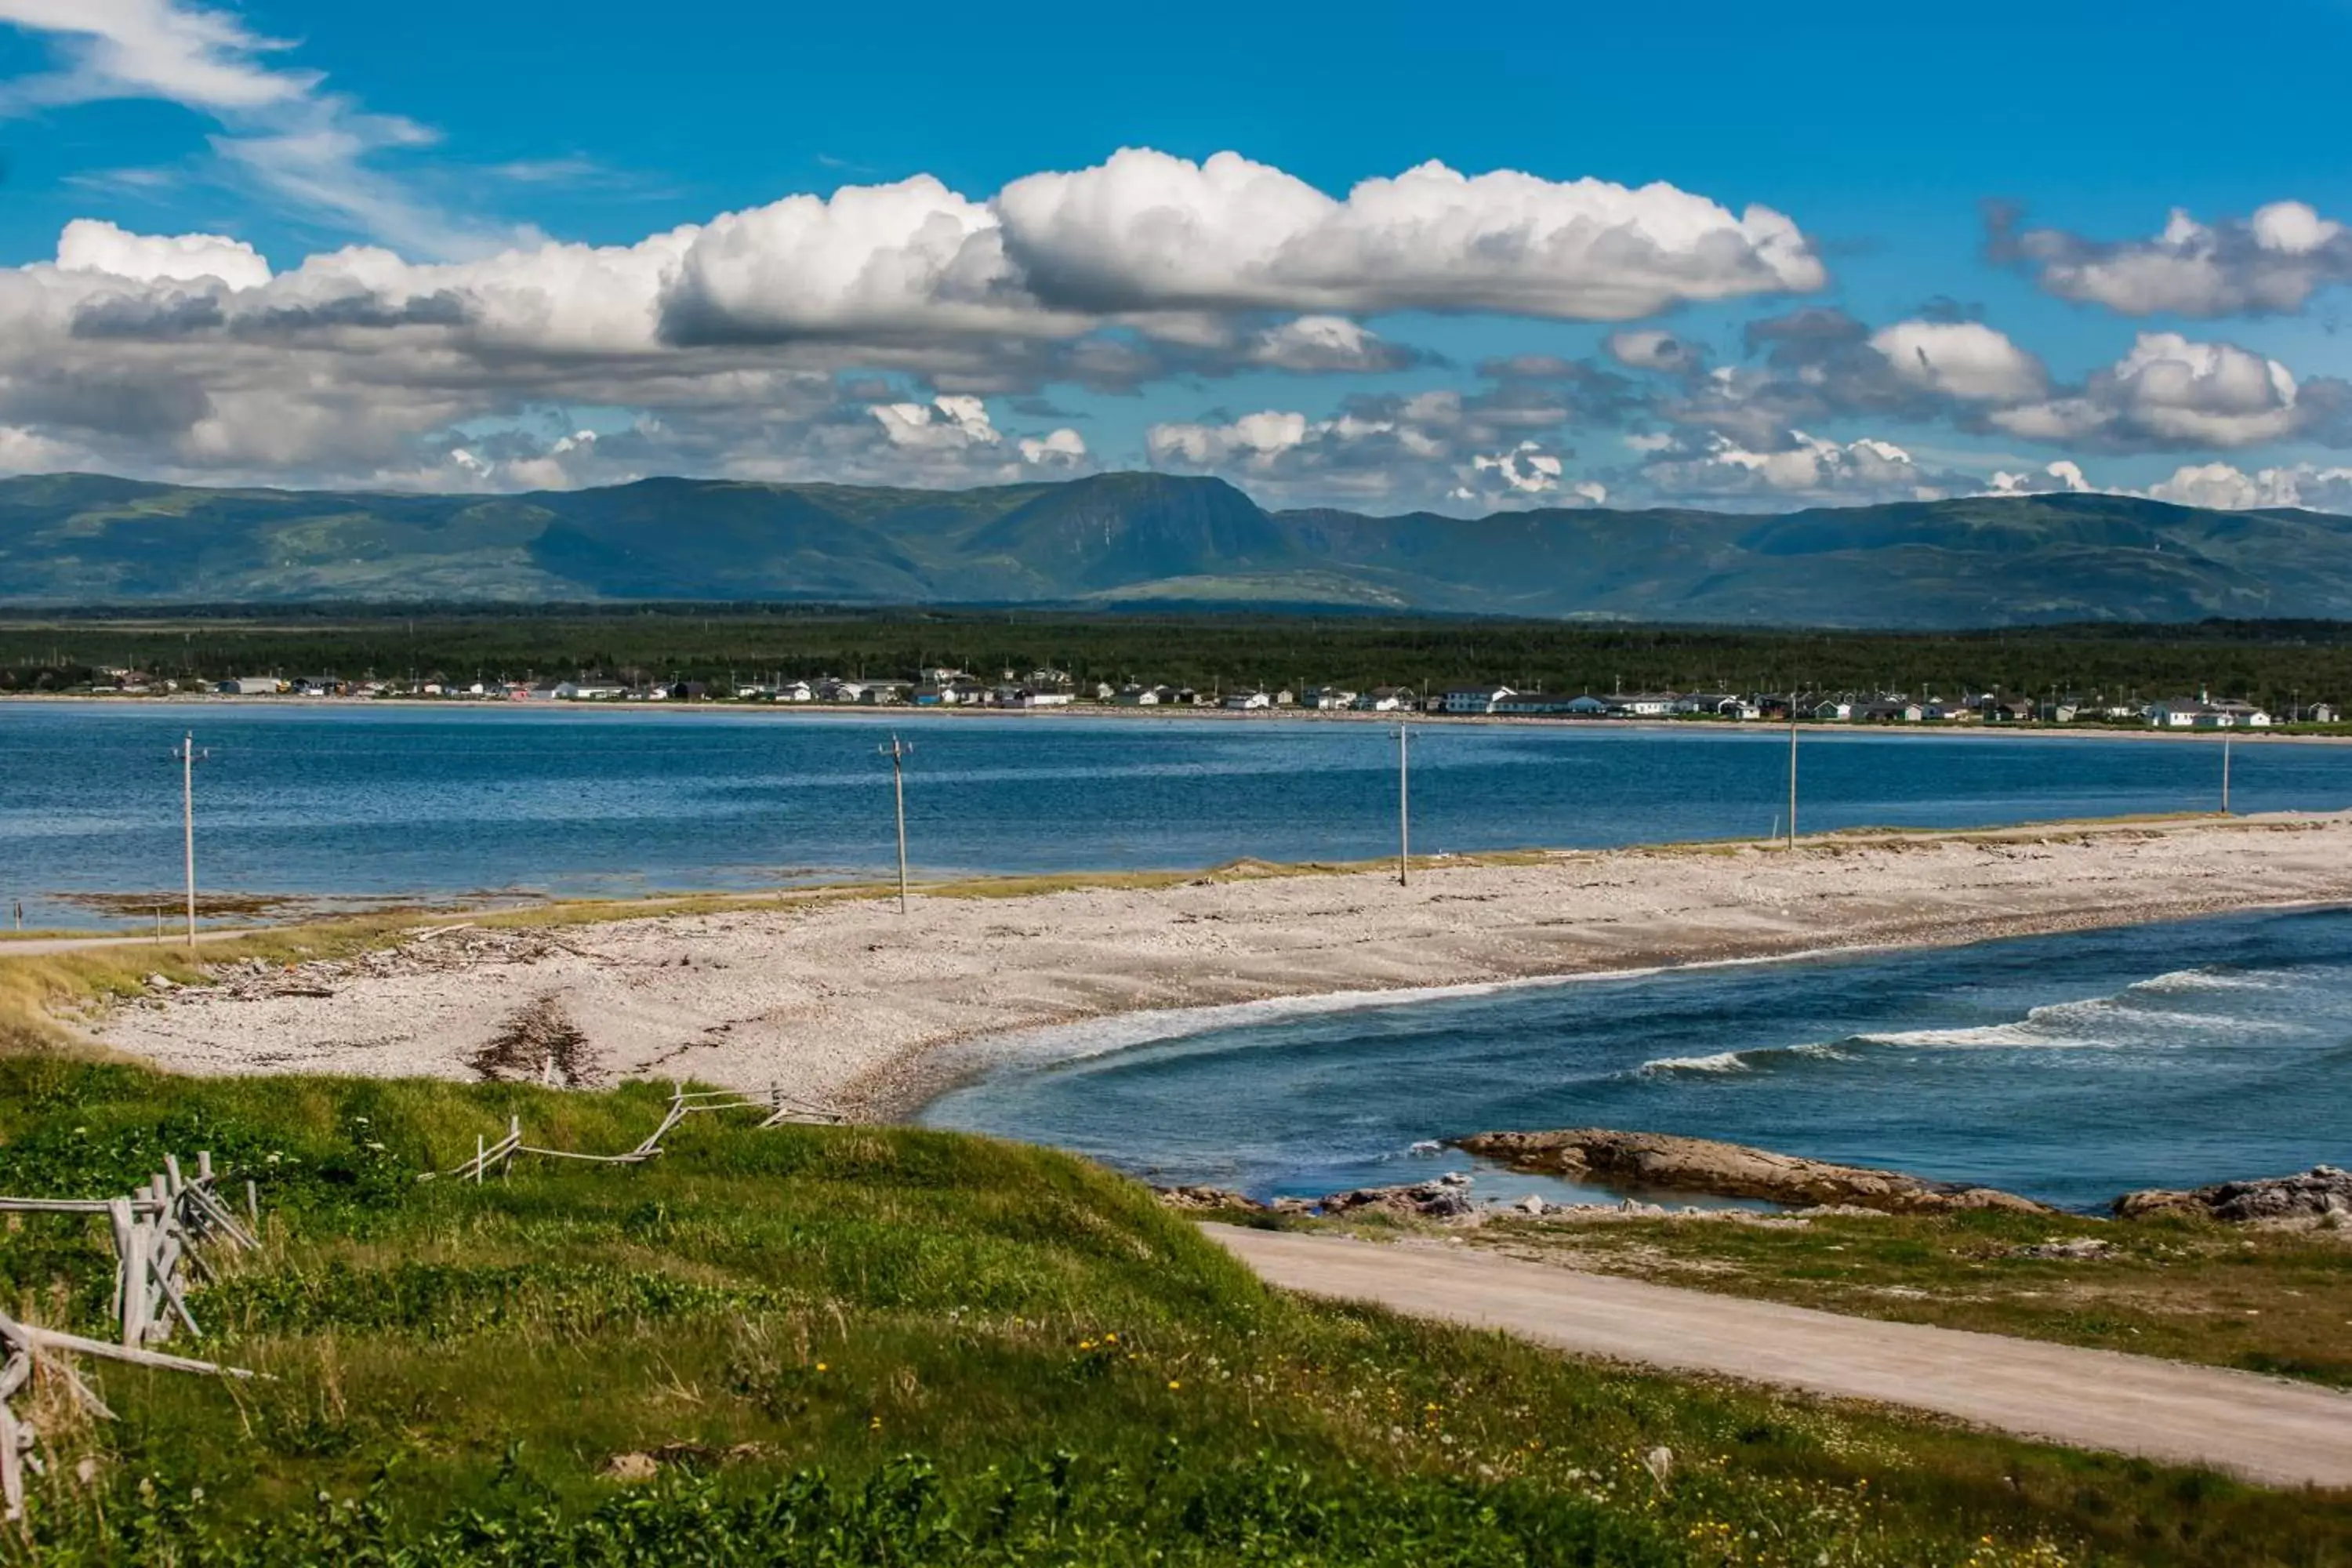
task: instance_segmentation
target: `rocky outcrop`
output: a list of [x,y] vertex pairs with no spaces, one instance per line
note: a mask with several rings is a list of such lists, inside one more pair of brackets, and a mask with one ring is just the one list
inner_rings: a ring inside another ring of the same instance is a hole
[[2040,1203],[1996,1189],[1933,1181],[1902,1173],[1832,1163],[1709,1140],[1599,1129],[1579,1129],[1551,1131],[1485,1133],[1456,1141],[1461,1149],[1525,1173],[1550,1174],[1615,1186],[1703,1193],[1717,1196],[1769,1200],[1799,1206],[1847,1205],[1890,1213],[1933,1213],[1988,1209],[2039,1214],[2054,1212]]
[[1402,1217],[1459,1219],[1471,1215],[1475,1208],[1469,1194],[1470,1177],[1451,1173],[1430,1183],[1359,1189],[1325,1196],[1318,1205],[1324,1215],[1333,1217],[1382,1214]]
[[1230,1211],[1265,1212],[1269,1206],[1238,1191],[1208,1185],[1178,1185],[1154,1189],[1161,1205],[1171,1209],[1188,1213]]
[[1186,1213],[1242,1212],[1321,1217],[1367,1216],[1375,1215],[1447,1220],[1469,1218],[1475,1211],[1468,1191],[1473,1178],[1460,1173],[1450,1173],[1431,1182],[1349,1190],[1319,1198],[1277,1197],[1266,1204],[1237,1191],[1205,1185],[1182,1185],[1154,1189],[1162,1205]]
[[2352,1225],[2352,1172],[2323,1164],[2297,1175],[2220,1184],[2188,1191],[2147,1190],[2128,1194],[2116,1200],[2111,1209],[2119,1218],[2135,1219],[2171,1215],[2209,1218],[2227,1223],[2315,1220],[2336,1226]]

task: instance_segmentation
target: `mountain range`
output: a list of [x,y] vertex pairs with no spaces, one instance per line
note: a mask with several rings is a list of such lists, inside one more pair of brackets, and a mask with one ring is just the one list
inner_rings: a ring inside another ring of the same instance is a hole
[[317,602],[804,601],[832,604],[1256,605],[1655,621],[1932,628],[2094,620],[2174,622],[2211,616],[2352,618],[2352,518],[2292,510],[2209,510],[2122,496],[2077,494],[1931,500],[1758,515],[1691,510],[1526,509],[1467,520],[1423,512],[1379,517],[1335,510],[1267,510],[1222,479],[1130,472],[1044,483],[951,491],[669,479],[574,491],[485,496],[190,488],[74,473],[0,479],[0,603],[17,606]]

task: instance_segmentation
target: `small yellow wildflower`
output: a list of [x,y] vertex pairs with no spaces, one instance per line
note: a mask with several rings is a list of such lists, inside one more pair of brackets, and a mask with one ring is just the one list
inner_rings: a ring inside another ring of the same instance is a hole
[[1170,1391],[1175,1391],[1181,1389],[1181,1382],[1177,1380],[1170,1380],[1167,1386]]

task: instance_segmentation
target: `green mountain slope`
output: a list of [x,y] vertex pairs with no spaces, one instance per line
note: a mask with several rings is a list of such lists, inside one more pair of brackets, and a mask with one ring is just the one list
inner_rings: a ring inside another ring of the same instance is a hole
[[599,489],[496,498],[182,488],[79,474],[0,479],[0,604],[30,605],[364,600],[585,601],[704,599],[887,603],[1257,602],[1645,620],[1936,627],[2090,619],[2172,621],[2213,616],[2352,617],[2352,518],[2291,510],[2210,511],[2117,496],[1980,498],[1761,515],[1679,510],[1510,511],[1471,520],[1421,513],[1381,518],[1328,509],[1270,513],[1223,480],[1143,473],[956,491],[660,479]]

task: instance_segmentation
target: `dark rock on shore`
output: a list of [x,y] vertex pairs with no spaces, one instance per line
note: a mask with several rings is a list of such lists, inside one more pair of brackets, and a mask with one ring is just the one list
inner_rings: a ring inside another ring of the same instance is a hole
[[2034,1214],[2054,1213],[2043,1204],[1995,1189],[1933,1181],[1903,1173],[1832,1163],[1710,1140],[1600,1129],[1579,1129],[1551,1131],[1484,1133],[1455,1142],[1466,1152],[1495,1160],[1519,1173],[1549,1174],[1627,1186],[1703,1193],[1717,1196],[1760,1199],[1801,1206],[1840,1205],[1904,1215],[1990,1209]]
[[1314,1200],[1284,1196],[1265,1204],[1237,1191],[1204,1185],[1183,1185],[1154,1189],[1163,1205],[1181,1212],[1202,1213],[1223,1211],[1334,1217],[1383,1214],[1398,1217],[1455,1219],[1470,1215],[1475,1210],[1468,1192],[1470,1176],[1451,1173],[1428,1183],[1355,1189]]
[[2130,1219],[2171,1215],[2206,1217],[2227,1223],[2314,1219],[2335,1225],[2352,1224],[2352,1172],[2323,1164],[2297,1175],[2220,1184],[2188,1191],[2147,1190],[2124,1194],[2111,1207],[2116,1217]]

